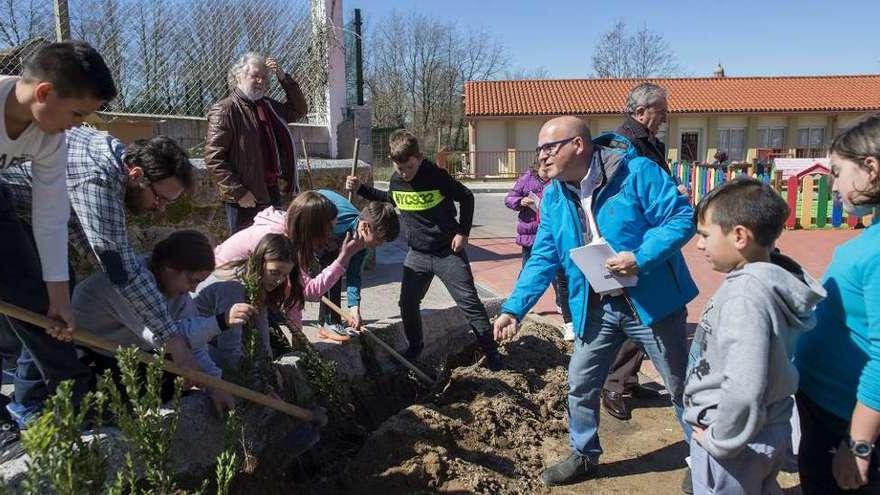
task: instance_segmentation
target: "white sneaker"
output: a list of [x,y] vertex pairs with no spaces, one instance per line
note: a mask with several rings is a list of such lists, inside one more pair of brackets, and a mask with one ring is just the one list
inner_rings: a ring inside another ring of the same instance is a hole
[[575,335],[573,329],[573,323],[571,322],[567,322],[569,323],[565,323],[565,330],[564,335],[563,337],[565,341],[573,342],[575,339]]

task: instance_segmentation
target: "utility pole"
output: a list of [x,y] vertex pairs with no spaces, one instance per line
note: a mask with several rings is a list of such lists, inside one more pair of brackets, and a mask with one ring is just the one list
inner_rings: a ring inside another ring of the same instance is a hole
[[364,94],[363,87],[364,87],[363,74],[362,27],[361,10],[356,8],[354,12],[355,50],[355,67],[356,103],[360,106],[364,105]]
[[54,8],[55,24],[56,40],[60,42],[61,41],[70,40],[70,24],[68,4],[68,0],[54,0]]

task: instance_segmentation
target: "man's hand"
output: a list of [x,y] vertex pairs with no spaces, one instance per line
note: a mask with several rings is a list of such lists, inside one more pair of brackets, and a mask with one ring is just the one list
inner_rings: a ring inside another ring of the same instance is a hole
[[867,484],[870,460],[856,457],[850,450],[846,440],[844,439],[837,448],[832,463],[832,471],[836,482],[841,489],[846,490],[855,490]]
[[634,276],[638,274],[639,270],[634,254],[628,251],[624,251],[617,254],[617,255],[606,260],[606,268],[613,274],[620,276]]
[[[180,367],[187,369],[201,371],[196,361],[188,344],[183,336],[178,334],[170,338],[165,344],[165,352],[170,355],[173,362]],[[184,379],[184,389],[190,389],[193,385],[191,380]]]
[[72,341],[75,323],[70,301],[69,292],[69,285],[67,281],[61,282],[46,282],[49,304],[47,317],[57,322],[57,324],[45,330],[49,335],[58,340],[68,342]]
[[356,192],[360,186],[360,182],[357,176],[348,176],[346,179],[345,188],[347,191],[351,191]]
[[692,439],[695,439],[702,446],[704,441],[705,435],[705,428],[698,426],[692,426]]
[[453,238],[451,243],[451,247],[454,253],[458,253],[462,251],[467,245],[468,241],[468,236],[460,234],[456,234]]
[[223,417],[223,415],[226,411],[234,409],[236,404],[234,397],[226,392],[216,389],[209,390],[210,397],[218,416]]
[[350,327],[356,330],[356,331],[360,331],[360,326],[362,322],[362,318],[360,313],[359,306],[353,306],[349,308],[350,318],[348,322]]
[[278,64],[276,59],[270,57],[266,59],[266,66],[267,70],[270,70],[274,72],[279,82],[285,78],[285,73]]
[[236,303],[228,310],[226,317],[226,322],[228,326],[242,325],[257,315],[257,311],[255,307],[249,304],[243,303]]
[[493,327],[495,340],[500,341],[512,338],[517,332],[518,321],[513,316],[507,313],[501,313],[496,319]]
[[256,206],[256,202],[255,197],[249,190],[238,200],[238,205],[243,208],[251,208]]

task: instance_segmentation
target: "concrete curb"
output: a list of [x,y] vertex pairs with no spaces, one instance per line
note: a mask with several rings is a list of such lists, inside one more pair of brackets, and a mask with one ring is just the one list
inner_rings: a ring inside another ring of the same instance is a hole
[[[365,337],[356,336],[344,344],[325,341],[312,342],[324,358],[338,362],[337,372],[346,378],[354,381],[367,378],[371,373],[391,371],[398,367],[397,361],[385,350],[373,344]],[[470,334],[469,327],[463,313],[457,306],[440,309],[422,309],[424,341],[425,346],[420,361],[432,361],[461,352],[467,346],[474,343],[474,338]],[[367,328],[397,351],[401,353],[405,351],[408,345],[400,318],[391,318],[368,324]],[[504,299],[495,297],[482,300],[490,319],[496,316]],[[365,362],[365,356],[369,362]]]

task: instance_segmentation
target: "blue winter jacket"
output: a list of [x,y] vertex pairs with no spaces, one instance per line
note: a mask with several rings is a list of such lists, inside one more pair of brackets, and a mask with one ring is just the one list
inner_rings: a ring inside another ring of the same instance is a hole
[[[332,202],[337,208],[336,222],[332,234],[335,239],[341,243],[347,233],[356,234],[360,217],[360,213],[354,205],[343,196],[333,190],[321,189],[316,191]],[[361,296],[362,270],[364,262],[366,258],[367,250],[363,249],[351,257],[345,276],[347,288],[346,302],[349,307],[359,305]]]
[[[682,196],[670,176],[649,159],[637,156],[637,152],[627,139],[617,134],[605,134],[593,140],[594,154],[598,152],[604,179],[593,195],[593,210],[601,235],[618,252],[633,251],[639,267],[639,279],[637,285],[625,291],[642,323],[648,326],[682,308],[697,295],[698,290],[690,275],[680,250],[695,233],[693,210],[686,197]],[[561,266],[568,280],[569,300],[575,332],[580,336],[584,335],[587,319],[588,282],[569,256],[569,250],[584,245],[584,224],[578,212],[579,198],[561,182],[554,180],[545,190],[541,205],[541,221],[531,255],[520,275],[513,291],[502,307],[502,312],[508,313],[521,320],[540,298]]]

